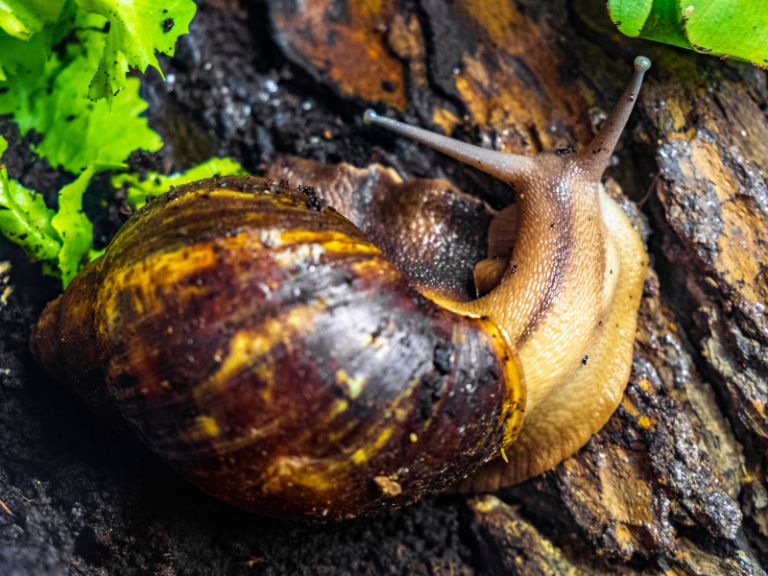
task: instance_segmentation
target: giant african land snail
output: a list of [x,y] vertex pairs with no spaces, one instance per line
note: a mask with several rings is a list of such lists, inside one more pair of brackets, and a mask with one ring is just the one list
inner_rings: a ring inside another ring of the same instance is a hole
[[[518,192],[512,253],[494,254],[477,264],[475,278],[482,296],[468,302],[450,298],[424,286],[414,287],[358,227],[317,199],[257,177],[218,178],[186,185],[152,202],[120,230],[103,256],[90,264],[44,312],[33,337],[33,351],[48,370],[76,390],[96,411],[119,413],[152,449],[199,487],[232,504],[262,514],[313,519],[344,518],[413,502],[424,494],[453,485],[469,490],[490,490],[542,473],[576,451],[605,423],[618,404],[629,375],[637,312],[648,259],[641,240],[621,210],[600,188],[599,181],[634,104],[649,60],[637,57],[633,79],[593,143],[583,152],[522,157],[478,148],[367,112],[366,121],[415,139],[515,185]],[[492,252],[496,237],[511,237],[500,219],[491,229]]]

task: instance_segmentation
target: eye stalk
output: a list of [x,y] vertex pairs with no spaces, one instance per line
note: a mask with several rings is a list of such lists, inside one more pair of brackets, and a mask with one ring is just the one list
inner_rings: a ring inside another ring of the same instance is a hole
[[610,162],[610,158],[613,153],[633,109],[641,88],[645,73],[651,68],[651,60],[644,56],[637,56],[634,60],[634,73],[618,102],[605,121],[599,132],[587,148],[580,155],[580,163],[583,169],[589,172],[592,179],[599,180]]
[[[367,109],[362,116],[365,124],[378,126],[423,144],[507,182],[515,183],[525,179],[536,178],[541,169],[536,162],[536,158],[490,150],[474,145],[466,143],[382,116],[371,109]],[[637,56],[634,60],[634,74],[619,101],[586,151],[580,153],[579,164],[593,180],[599,180],[608,165],[611,156],[633,108],[645,74],[651,67],[651,60],[644,56]]]
[[382,116],[369,109],[364,112],[363,121],[367,124],[380,127],[428,146],[451,157],[507,182],[516,182],[522,177],[531,173],[535,170],[534,158],[490,150],[474,145],[466,143]]

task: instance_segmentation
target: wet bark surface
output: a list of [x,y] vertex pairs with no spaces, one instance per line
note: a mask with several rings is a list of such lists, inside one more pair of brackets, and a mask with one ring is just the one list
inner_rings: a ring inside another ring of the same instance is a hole
[[[308,527],[266,520],[233,510],[196,491],[137,442],[106,427],[34,365],[27,350],[30,329],[45,302],[58,290],[8,244],[0,247],[11,264],[0,267],[0,568],[2,574],[616,574],[763,574],[768,560],[768,420],[768,87],[765,73],[749,66],[625,39],[614,30],[599,2],[385,0],[365,3],[333,0],[254,2],[219,1],[202,4],[189,36],[182,38],[174,61],[165,62],[166,82],[152,74],[143,81],[151,123],[168,144],[158,155],[132,157],[136,169],[179,170],[214,154],[232,154],[254,173],[267,173],[272,163],[290,155],[328,164],[345,162],[362,169],[376,162],[394,168],[402,178],[447,178],[459,190],[501,208],[512,195],[506,187],[419,146],[363,126],[359,118],[366,107],[497,149],[527,153],[586,144],[622,90],[633,56],[641,50],[655,62],[606,182],[646,237],[652,261],[641,306],[633,369],[624,399],[606,427],[585,448],[549,473],[494,495],[431,497],[408,509],[340,524]],[[5,157],[12,176],[51,196],[67,178],[37,159],[12,149]],[[119,199],[102,178],[97,188],[111,203],[97,223],[98,240],[105,243],[125,218]],[[13,144],[19,138],[7,121],[1,129]]]

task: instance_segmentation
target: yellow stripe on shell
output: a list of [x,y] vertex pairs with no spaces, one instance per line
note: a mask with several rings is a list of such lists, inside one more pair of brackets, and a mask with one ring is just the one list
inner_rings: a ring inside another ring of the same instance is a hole
[[[322,304],[316,303],[296,307],[279,317],[270,317],[256,327],[237,331],[230,340],[228,353],[223,359],[219,368],[206,382],[194,390],[198,400],[213,390],[224,388],[228,380],[238,373],[260,363],[263,359],[268,358],[274,347],[283,343],[289,350],[300,336],[309,333],[314,329],[316,316],[325,308]],[[268,387],[274,385],[274,381],[266,382]]]
[[419,293],[440,307],[461,316],[479,321],[490,336],[497,354],[503,364],[503,375],[506,388],[506,396],[503,408],[500,413],[500,421],[505,428],[501,451],[503,457],[507,456],[503,451],[513,444],[522,429],[525,412],[526,400],[526,387],[521,365],[517,355],[516,349],[503,329],[490,320],[479,315],[466,311],[463,307],[463,303],[427,289],[418,288]]

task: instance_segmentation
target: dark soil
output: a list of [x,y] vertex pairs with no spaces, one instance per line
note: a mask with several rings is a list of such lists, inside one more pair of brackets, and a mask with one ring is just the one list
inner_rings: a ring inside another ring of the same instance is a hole
[[[475,564],[461,518],[468,512],[462,498],[438,497],[399,512],[337,525],[306,527],[257,518],[230,508],[196,491],[135,440],[119,435],[95,419],[76,398],[60,388],[34,365],[28,350],[29,331],[45,303],[57,294],[57,282],[47,279],[12,246],[0,240],[0,257],[11,260],[13,292],[0,314],[0,573],[7,576],[33,574],[454,574],[471,573]],[[165,61],[166,83],[153,73],[143,80],[144,95],[150,102],[150,124],[162,134],[168,146],[155,155],[134,155],[130,162],[139,170],[179,170],[216,154],[234,156],[256,174],[277,155],[295,154],[327,162],[343,160],[362,165],[375,155],[358,119],[363,109],[322,91],[305,73],[287,61],[271,40],[266,7],[254,2],[247,12],[235,3],[217,2],[218,6],[203,4],[192,26],[192,34],[182,38],[174,61]],[[19,146],[5,156],[11,175],[51,198],[67,178]],[[96,224],[98,241],[105,243],[127,216],[119,199],[101,178],[96,190],[111,202]],[[7,121],[0,128],[12,144],[18,141],[18,134]],[[331,129],[332,140],[317,137]],[[419,154],[410,166],[419,172]]]

